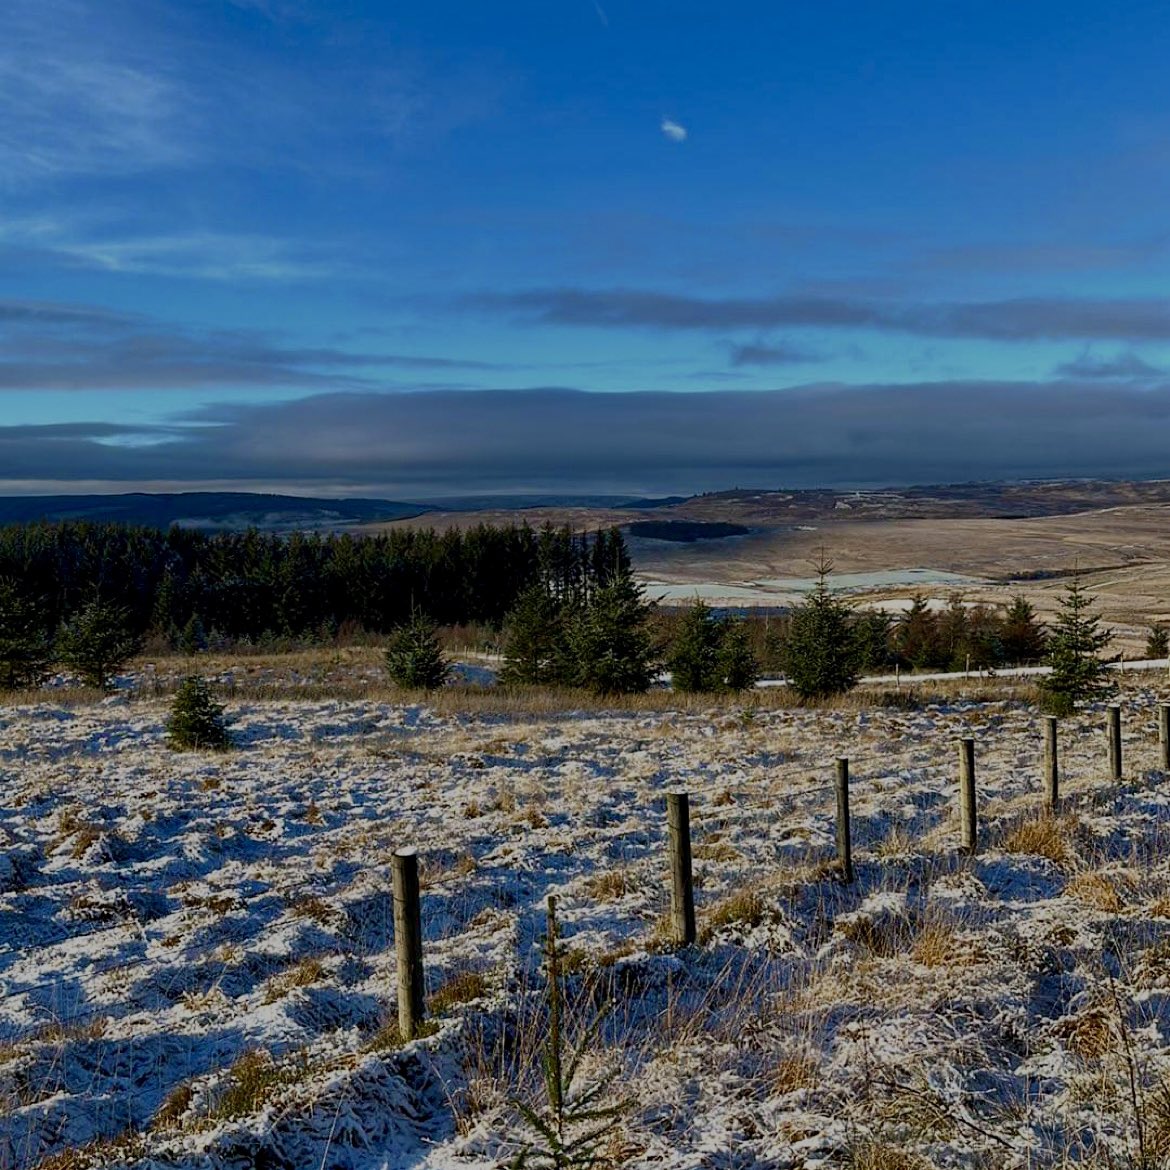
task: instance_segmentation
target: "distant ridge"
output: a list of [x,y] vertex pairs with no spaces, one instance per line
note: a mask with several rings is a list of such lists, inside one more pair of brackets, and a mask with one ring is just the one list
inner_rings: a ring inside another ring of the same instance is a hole
[[429,510],[425,505],[364,498],[333,499],[244,492],[236,493],[194,492],[186,493],[145,493],[0,497],[0,524],[77,520],[120,523],[166,529],[173,525],[202,530],[242,530],[253,528],[276,532],[315,530],[338,530],[368,523],[418,516]]

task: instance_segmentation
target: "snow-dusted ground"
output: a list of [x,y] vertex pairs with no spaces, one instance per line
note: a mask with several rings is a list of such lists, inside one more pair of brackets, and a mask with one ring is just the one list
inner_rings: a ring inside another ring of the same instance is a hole
[[[360,702],[261,702],[231,705],[239,749],[227,755],[174,755],[164,746],[161,700],[0,708],[0,1167],[28,1167],[72,1147],[95,1145],[46,1165],[165,1167],[489,1167],[506,1164],[520,1134],[510,1096],[530,1097],[534,1039],[539,1039],[539,940],[545,896],[559,893],[574,997],[613,1001],[596,1060],[617,1060],[630,1105],[610,1154],[629,1167],[1136,1166],[1140,1140],[1152,1160],[1170,1152],[1170,832],[1170,785],[1156,769],[1155,693],[1143,689],[1126,697],[1127,781],[1106,782],[1100,711],[1063,725],[1068,812],[1056,826],[1031,824],[1039,807],[1039,717],[1009,702],[921,710],[568,713],[555,718],[439,717],[423,707]],[[428,986],[449,991],[436,1034],[394,1051],[378,1039],[396,1004],[389,853],[407,843],[421,849]],[[692,792],[701,946],[677,954],[664,945],[664,793],[680,786]],[[953,803],[956,736],[977,737],[982,852],[972,863],[957,855]],[[841,886],[832,875],[831,763],[840,754],[852,759],[856,886]]]

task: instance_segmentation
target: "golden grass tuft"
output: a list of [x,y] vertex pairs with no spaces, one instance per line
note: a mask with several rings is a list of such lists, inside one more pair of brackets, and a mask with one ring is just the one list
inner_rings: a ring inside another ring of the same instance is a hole
[[318,982],[325,977],[326,971],[320,959],[314,956],[307,956],[289,969],[274,977],[267,985],[264,998],[264,1003],[272,1003],[284,997],[297,988],[308,986]]
[[488,992],[488,980],[482,972],[464,971],[451,976],[429,997],[429,1009],[432,1014],[440,1015],[450,1011],[455,1007],[484,997]]
[[851,1170],[931,1170],[931,1164],[924,1158],[898,1145],[871,1138],[864,1138],[852,1144],[847,1151],[845,1165]]
[[1102,1006],[1098,1005],[1086,1009],[1074,1015],[1066,1016],[1057,1021],[1052,1030],[1054,1036],[1061,1040],[1066,1049],[1076,1055],[1086,1059],[1098,1059],[1115,1048],[1117,1040],[1112,1013]]
[[611,901],[624,897],[632,889],[627,869],[614,869],[602,871],[591,875],[582,884],[587,895],[599,901]]
[[1069,843],[1069,837],[1075,829],[1076,821],[1069,818],[1057,818],[1049,816],[1043,816],[1020,822],[1006,833],[1001,844],[1004,852],[1040,856],[1063,868],[1069,866],[1074,858]]
[[801,1053],[783,1055],[769,1071],[768,1079],[772,1094],[781,1096],[802,1090],[812,1088],[817,1084],[819,1070],[817,1064],[809,1055]]
[[1065,886],[1065,893],[1091,907],[1109,913],[1119,913],[1124,910],[1125,904],[1117,883],[1105,874],[1094,871],[1087,871],[1075,875]]
[[744,889],[735,892],[714,905],[706,914],[697,932],[699,943],[708,942],[720,928],[731,926],[736,926],[749,929],[758,926],[764,922],[767,916],[767,904],[759,890]]

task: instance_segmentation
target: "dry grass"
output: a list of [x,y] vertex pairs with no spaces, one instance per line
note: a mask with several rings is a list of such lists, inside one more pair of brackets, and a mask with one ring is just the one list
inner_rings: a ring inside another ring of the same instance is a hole
[[1075,855],[1070,843],[1075,836],[1077,825],[1075,818],[1042,816],[1020,822],[1006,832],[1001,843],[1002,850],[1009,853],[1043,856],[1064,869],[1072,864]]
[[485,997],[489,989],[488,980],[482,972],[466,971],[452,975],[430,996],[428,1005],[430,1013],[437,1015],[444,1014],[456,1007]]
[[264,1002],[271,1003],[283,998],[295,989],[320,982],[326,975],[326,970],[320,959],[314,956],[309,956],[300,960],[297,964],[270,980],[265,989]]
[[1067,884],[1064,893],[1095,909],[1109,913],[1121,913],[1125,908],[1121,884],[1105,874],[1098,871],[1085,871],[1074,876]]
[[931,1165],[927,1160],[897,1144],[893,1144],[872,1138],[863,1138],[850,1145],[846,1155],[845,1165],[851,1170],[931,1170]]
[[612,901],[626,896],[632,890],[632,884],[627,870],[623,868],[603,871],[590,875],[583,883],[583,890],[590,897],[598,901]]
[[815,1087],[819,1077],[819,1065],[811,1056],[801,1053],[782,1056],[771,1070],[768,1079],[772,1094],[780,1096]]
[[960,944],[957,928],[954,923],[938,918],[933,918],[924,924],[918,932],[911,949],[912,958],[918,963],[929,968],[969,965],[974,959]]
[[1053,1035],[1061,1040],[1067,1050],[1085,1059],[1093,1060],[1098,1059],[1114,1049],[1118,1042],[1113,1012],[1102,1005],[1095,1005],[1076,1014],[1064,1017],[1057,1021],[1052,1030]]
[[750,929],[760,925],[768,918],[768,906],[762,893],[756,889],[744,889],[735,892],[718,902],[707,911],[697,932],[699,944],[706,944],[721,929],[734,926],[743,929]]

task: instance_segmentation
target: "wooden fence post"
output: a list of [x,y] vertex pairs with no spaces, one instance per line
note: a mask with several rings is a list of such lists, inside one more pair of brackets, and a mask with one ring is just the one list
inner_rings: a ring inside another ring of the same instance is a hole
[[854,879],[854,871],[852,862],[849,799],[849,762],[847,758],[838,758],[836,762],[835,790],[836,796],[836,841],[837,853],[843,881],[851,884]]
[[399,1033],[403,1040],[414,1039],[424,1016],[424,980],[417,850],[411,847],[395,851],[392,858],[394,916],[397,961]]
[[1160,765],[1162,772],[1170,772],[1170,704],[1159,704],[1159,729]]
[[668,845],[672,879],[671,896],[671,921],[674,941],[682,946],[695,943],[696,935],[689,808],[689,796],[684,792],[672,792],[667,794]]
[[1044,774],[1046,806],[1050,813],[1055,814],[1059,808],[1059,772],[1057,728],[1058,722],[1057,716],[1046,716],[1045,721],[1044,746]]
[[1109,774],[1112,780],[1121,780],[1123,772],[1121,728],[1121,708],[1119,704],[1111,704],[1107,709],[1107,731]]
[[977,822],[976,813],[974,739],[967,736],[959,741],[959,805],[962,848],[972,856],[977,852]]

